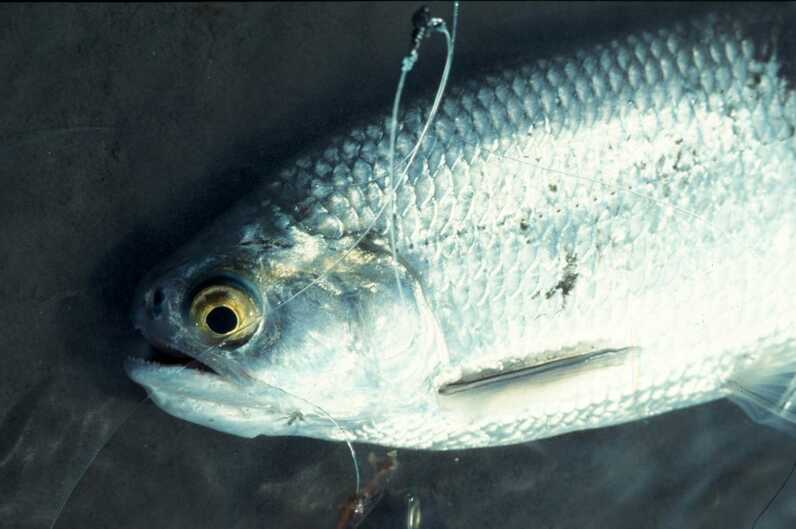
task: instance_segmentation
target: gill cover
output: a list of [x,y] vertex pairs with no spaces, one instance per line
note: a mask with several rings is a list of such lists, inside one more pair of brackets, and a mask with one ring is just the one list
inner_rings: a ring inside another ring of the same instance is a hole
[[[394,259],[380,241],[325,237],[294,224],[278,225],[274,206],[260,204],[241,208],[217,223],[207,234],[184,249],[141,286],[135,322],[149,341],[158,348],[179,352],[212,369],[203,371],[151,361],[129,363],[129,376],[145,387],[156,403],[171,415],[238,435],[302,435],[338,439],[342,433],[328,418],[346,422],[371,421],[380,415],[398,414],[407,407],[432,404],[434,376],[447,361],[446,345],[417,278],[407,265]],[[253,224],[240,224],[240,217],[272,220]]]

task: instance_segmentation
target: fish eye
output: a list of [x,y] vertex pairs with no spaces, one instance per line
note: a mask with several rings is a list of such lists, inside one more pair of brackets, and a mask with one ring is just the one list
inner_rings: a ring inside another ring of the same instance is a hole
[[262,316],[257,304],[244,290],[228,284],[218,283],[204,286],[198,290],[192,299],[189,313],[193,323],[204,337],[211,341],[226,342],[231,341],[236,342],[246,339],[254,333]]

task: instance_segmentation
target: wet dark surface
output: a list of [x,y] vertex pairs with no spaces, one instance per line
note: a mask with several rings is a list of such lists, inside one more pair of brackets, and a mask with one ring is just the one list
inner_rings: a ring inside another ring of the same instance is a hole
[[[48,528],[73,488],[56,528],[205,528],[228,527],[334,528],[337,508],[353,490],[352,472],[346,446],[304,439],[239,439],[173,419],[142,400],[145,395],[124,376],[122,359],[142,345],[131,329],[127,312],[135,283],[152,267],[238,198],[254,189],[275,162],[358,115],[389,105],[410,32],[409,18],[419,4],[328,4],[100,6],[5,6],[0,9],[0,161],[0,316],[4,338],[0,356],[0,528]],[[728,403],[722,402],[619,427],[575,434],[514,447],[450,453],[398,452],[399,465],[387,494],[362,527],[405,527],[405,493],[412,492],[421,500],[425,528],[748,528],[796,461],[796,440],[754,424]],[[542,4],[463,5],[454,76],[527,52],[537,53],[683,12],[685,7]],[[796,526],[796,484],[791,482],[758,525],[759,529]],[[428,45],[409,84],[433,89],[441,67],[441,46]],[[363,466],[368,452],[383,449],[359,447]],[[89,462],[115,431],[112,439],[89,467]],[[449,12],[445,4],[433,6],[437,15]]]

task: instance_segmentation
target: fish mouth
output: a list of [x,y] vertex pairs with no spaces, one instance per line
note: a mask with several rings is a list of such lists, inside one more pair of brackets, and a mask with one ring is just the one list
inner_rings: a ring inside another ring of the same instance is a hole
[[142,349],[134,356],[127,359],[132,361],[140,360],[154,367],[160,367],[166,369],[172,369],[188,370],[209,375],[220,376],[219,369],[212,366],[209,358],[201,359],[197,355],[193,355],[167,341],[154,336],[144,328],[137,326],[136,329],[142,338]]
[[219,373],[209,365],[196,358],[185,353],[180,350],[163,343],[151,342],[149,345],[149,353],[145,359],[150,363],[166,367],[179,367],[213,375],[219,376]]
[[195,400],[229,402],[229,396],[239,392],[238,378],[232,368],[226,369],[222,360],[211,357],[201,360],[195,355],[189,354],[168,343],[147,336],[146,350],[142,354],[128,357],[125,363],[125,371],[132,380],[143,387],[156,402],[170,399],[179,396]]
[[207,365],[185,354],[170,352],[166,353],[153,347],[154,352],[150,357],[134,356],[126,358],[125,369],[130,379],[144,388],[152,400],[164,407],[172,407],[164,404],[175,399],[197,402],[212,402],[229,403],[238,400],[232,396],[240,394],[240,388],[232,382]]
[[263,429],[269,426],[285,428],[279,421],[294,409],[298,409],[298,402],[289,409],[285,409],[285,396],[278,391],[267,386],[242,385],[235,380],[234,376],[223,376],[211,367],[179,351],[150,347],[151,357],[135,356],[128,357],[125,363],[125,370],[130,379],[146,391],[148,399],[168,414],[206,427],[244,437],[254,437],[263,433]]

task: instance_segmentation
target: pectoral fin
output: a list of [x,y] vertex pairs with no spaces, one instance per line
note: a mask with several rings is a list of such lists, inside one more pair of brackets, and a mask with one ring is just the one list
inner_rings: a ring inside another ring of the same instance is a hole
[[438,390],[438,401],[442,409],[473,419],[486,415],[516,414],[532,406],[549,407],[550,402],[570,403],[578,399],[602,399],[610,390],[609,386],[632,386],[637,379],[639,347],[607,348],[577,346],[539,356],[545,359],[536,363],[474,373],[455,381],[442,385]]
[[739,370],[727,384],[730,394],[728,398],[737,404],[755,421],[796,436],[796,341],[788,340],[769,347],[761,356],[761,360],[752,366]]

